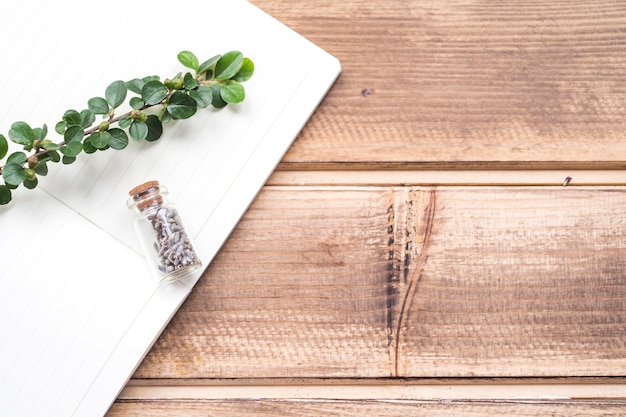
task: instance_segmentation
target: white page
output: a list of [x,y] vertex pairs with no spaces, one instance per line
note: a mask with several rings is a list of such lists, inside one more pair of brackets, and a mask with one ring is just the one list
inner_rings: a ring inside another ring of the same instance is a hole
[[[0,375],[0,415],[47,415],[63,398],[63,394],[71,384],[81,383],[83,392],[91,384],[140,309],[149,301],[155,290],[154,283],[146,272],[146,264],[143,258],[82,217],[40,190],[19,194],[13,204],[0,208],[0,229],[9,231],[2,239],[2,260],[13,259],[19,262],[4,262],[0,283],[2,298],[0,305]],[[19,213],[24,221],[13,222],[11,213]],[[37,412],[36,404],[43,405],[43,410]]]
[[141,253],[131,225],[133,214],[125,207],[128,189],[146,180],[157,179],[168,187],[196,241],[197,251],[207,266],[341,70],[337,60],[244,0],[178,0],[175,14],[153,3],[112,0],[103,5],[75,0],[26,0],[0,4],[0,49],[4,65],[0,69],[0,86],[3,96],[0,131],[6,135],[12,122],[22,119],[37,128],[46,123],[50,132],[66,109],[82,110],[90,97],[102,96],[109,82],[156,75],[166,78],[185,70],[175,59],[180,50],[191,50],[202,60],[230,50],[239,50],[254,61],[257,71],[244,85],[248,96],[243,103],[216,111],[201,108],[194,118],[166,125],[163,138],[153,144],[132,142],[126,150],[81,154],[74,165],[53,167],[35,191],[19,189],[10,205],[0,207],[0,373],[0,415],[23,416],[95,416],[104,414],[140,361],[192,289],[202,270],[180,283],[156,287]]

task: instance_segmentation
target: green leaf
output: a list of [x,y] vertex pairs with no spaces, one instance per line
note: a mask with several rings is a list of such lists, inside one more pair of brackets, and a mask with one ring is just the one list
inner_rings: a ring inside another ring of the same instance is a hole
[[57,143],[51,142],[46,142],[45,144],[44,142],[43,148],[47,150],[59,150],[60,148],[60,147]]
[[46,123],[41,127],[43,128],[34,128],[33,131],[35,136],[35,140],[38,140],[43,141],[47,135],[48,132]]
[[142,87],[141,97],[146,104],[150,105],[154,105],[159,103],[165,99],[169,91],[165,85],[159,81],[149,81]]
[[27,123],[19,121],[12,124],[11,128],[8,133],[10,139],[15,143],[28,147],[32,147],[33,142],[35,139],[35,134],[33,130]]
[[102,149],[108,146],[110,142],[111,138],[111,136],[109,132],[105,131],[101,132],[96,132],[92,133],[89,137],[91,143],[94,147],[98,149]]
[[57,163],[61,160],[61,157],[58,151],[54,150],[49,152],[48,153],[49,157],[52,162]]
[[163,123],[167,123],[171,122],[172,119],[171,116],[166,107],[165,107],[159,112],[158,116],[159,120]]
[[[111,139],[109,145],[113,149],[118,150],[122,150],[128,145],[129,141],[127,134],[121,129],[117,128],[113,128],[108,131],[111,135]],[[149,115],[148,119],[151,117]]]
[[133,140],[138,141],[142,140],[146,138],[149,130],[147,124],[144,122],[137,121],[133,121],[129,128],[129,134]]
[[9,203],[10,202],[12,198],[12,194],[10,188],[5,185],[0,185],[0,205],[4,205]]
[[198,107],[202,108],[206,108],[208,106],[212,103],[212,98],[213,96],[211,88],[206,86],[200,85],[199,87],[189,92],[190,97],[196,100]]
[[225,107],[227,104],[222,98],[220,94],[220,86],[218,85],[213,85],[210,87],[212,91],[212,106],[218,109]]
[[23,152],[20,151],[10,154],[6,161],[7,164],[11,163],[15,163],[19,165],[23,165],[25,164],[27,160],[27,155]]
[[67,126],[66,122],[64,121],[59,121],[55,126],[55,132],[59,134],[59,135],[63,135]]
[[32,179],[28,178],[23,182],[26,189],[33,189],[37,187],[38,183],[38,179],[36,177]]
[[6,184],[16,186],[20,184],[27,179],[29,175],[26,170],[22,165],[15,163],[7,163],[4,167],[2,172],[2,176]]
[[235,51],[231,51],[223,55],[217,62],[215,68],[215,79],[220,80],[226,80],[231,78],[237,74],[240,70],[243,64],[243,56],[241,52]]
[[5,136],[1,134],[0,135],[0,159],[4,158],[6,155],[8,151],[8,142]]
[[107,101],[111,108],[116,108],[120,106],[124,101],[126,97],[127,93],[127,89],[125,81],[117,80],[112,83],[106,88],[105,93],[106,102]]
[[38,157],[38,166],[46,163],[52,160],[51,155],[50,157],[50,152],[42,154]]
[[188,95],[182,92],[177,91],[173,93],[170,99],[167,107],[170,114],[173,119],[186,119],[192,116],[196,113],[197,108],[197,104],[195,100]]
[[62,163],[68,165],[73,163],[76,161],[76,157],[75,157],[64,155],[62,159]]
[[64,140],[66,144],[77,141],[78,142],[82,141],[82,140],[84,136],[84,131],[82,127],[74,125],[74,126],[69,127],[65,132],[64,136]]
[[82,143],[78,141],[71,141],[71,142],[65,144],[65,145],[61,146],[60,151],[64,156],[71,157],[76,157],[82,150]]
[[239,83],[235,81],[229,81],[221,86],[220,90],[220,94],[223,100],[228,103],[239,103],[243,101],[245,97],[245,91],[243,86]]
[[[213,68],[221,57],[221,55],[217,55],[204,62],[200,65],[198,70],[197,73],[199,74],[203,74],[207,72],[208,70]],[[208,76],[207,79],[209,78]]]
[[199,63],[198,59],[192,52],[188,51],[181,51],[177,56],[180,63],[186,67],[192,69],[197,72],[199,68]]
[[91,154],[95,153],[98,149],[91,143],[91,136],[89,136],[82,142],[83,146],[83,151],[87,154]]
[[35,168],[34,169],[37,174],[41,176],[46,176],[48,173],[48,167],[46,163],[44,162],[39,162]]
[[136,78],[125,83],[128,89],[129,90],[136,94],[141,94],[141,91],[146,81],[139,79]]
[[199,81],[190,73],[186,73],[183,79],[184,88],[187,90],[192,90],[199,86]]
[[91,126],[95,121],[95,114],[90,111],[90,110],[86,109],[82,111],[81,112],[81,125],[83,128],[87,128]]
[[130,105],[132,109],[138,110],[142,108],[145,104],[143,100],[141,98],[137,97],[132,97],[129,102]]
[[157,75],[152,75],[154,76],[147,76],[142,78],[142,81],[145,83],[152,81],[159,81],[160,79],[161,78]]
[[66,126],[82,126],[82,117],[80,113],[75,110],[68,110],[64,113],[63,118],[63,120],[66,124]]
[[162,123],[156,115],[149,115],[147,118],[146,122],[145,122],[148,128],[148,133],[145,139],[150,142],[158,140],[162,135],[163,131],[163,127]]
[[131,118],[126,116],[127,117],[122,117],[118,122],[118,124],[122,129],[126,129],[127,128],[131,125],[132,121],[132,119]]
[[255,67],[253,62],[248,58],[244,58],[242,65],[240,69],[235,76],[231,77],[235,81],[242,82],[246,81],[251,78],[254,72]]
[[104,98],[100,97],[95,97],[88,100],[88,107],[91,112],[95,114],[109,114],[109,107],[108,103]]

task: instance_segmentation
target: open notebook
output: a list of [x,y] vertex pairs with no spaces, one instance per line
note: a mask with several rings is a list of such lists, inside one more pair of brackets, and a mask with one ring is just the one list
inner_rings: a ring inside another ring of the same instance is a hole
[[180,50],[191,50],[202,60],[230,50],[239,50],[255,62],[255,75],[244,84],[247,94],[244,103],[217,111],[205,109],[190,119],[166,126],[164,135],[157,143],[131,143],[126,150],[81,154],[74,165],[53,167],[36,190],[18,189],[11,204],[0,208],[0,416],[94,416],[103,415],[198,279],[202,271],[179,283],[157,286],[142,255],[132,225],[133,213],[125,206],[128,190],[146,180],[156,179],[169,188],[171,198],[180,208],[204,265],[209,263],[341,71],[336,59],[246,1],[180,0],[165,7],[154,3],[113,0],[101,4],[80,0],[22,0],[0,4],[0,91],[2,95],[0,131],[6,135],[12,122],[23,120],[36,127],[46,123],[50,131],[66,109],[84,109],[89,98],[102,95],[109,82],[155,74],[164,78],[185,70],[175,58]]

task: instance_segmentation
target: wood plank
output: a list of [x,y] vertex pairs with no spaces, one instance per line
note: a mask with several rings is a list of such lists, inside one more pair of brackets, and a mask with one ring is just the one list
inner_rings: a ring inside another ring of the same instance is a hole
[[340,169],[347,165],[361,169],[476,169],[571,169],[619,169],[624,168],[626,112],[626,3],[614,0],[598,3],[591,0],[554,2],[548,5],[540,0],[517,2],[416,0],[377,2],[362,0],[293,2],[285,0],[252,0],[257,5],[338,57],[343,65],[343,74],[284,159],[281,169]]
[[583,416],[587,417],[617,415],[622,415],[626,404],[624,400],[605,401],[591,400],[561,400],[545,401],[523,400],[497,400],[489,401],[471,400],[442,402],[436,401],[419,401],[408,399],[394,400],[288,400],[229,399],[231,400],[208,400],[120,401],[115,403],[107,415],[109,417],[135,416],[139,415],[143,417],[196,416],[217,415],[226,417],[231,416],[349,416],[360,415],[393,417],[398,416],[426,416],[431,417],[457,415],[480,417],[489,417],[506,415],[525,416],[556,416],[570,417]]
[[424,377],[620,376],[626,366],[626,293],[625,278],[626,187],[561,187],[266,187],[253,205],[137,372],[137,378]]
[[351,186],[355,185],[366,186],[377,186],[418,185],[422,186],[435,185],[458,186],[478,185],[541,186],[587,186],[626,185],[626,170],[603,170],[599,171],[583,170],[507,170],[500,171],[488,170],[382,170],[376,171],[352,170],[320,171],[315,170],[295,171],[275,171],[268,181],[267,185],[282,186]]
[[622,335],[626,318],[623,227],[626,219],[621,208],[626,197],[623,189],[573,189],[561,187],[504,189],[478,188],[430,189],[429,205],[416,211],[417,221],[407,223],[421,244],[408,253],[415,259],[407,277],[406,301],[398,314],[397,375],[467,376],[478,375],[507,376],[594,375],[620,375],[626,365],[626,339]]
[[335,400],[385,400],[400,399],[449,401],[518,399],[533,400],[622,400],[626,399],[626,385],[623,378],[584,378],[512,379],[501,378],[487,379],[467,378],[445,379],[417,379],[397,378],[375,379],[324,379],[269,378],[265,379],[255,379],[145,380],[132,380],[117,399],[125,401],[178,400],[211,400],[247,398],[285,400],[289,399],[302,400],[324,399]]

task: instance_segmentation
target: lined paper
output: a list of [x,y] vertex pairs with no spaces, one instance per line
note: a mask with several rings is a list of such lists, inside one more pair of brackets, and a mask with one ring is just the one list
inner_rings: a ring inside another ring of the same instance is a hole
[[245,85],[247,94],[245,102],[219,110],[202,108],[192,119],[167,124],[162,139],[153,143],[131,142],[126,150],[81,154],[75,164],[51,166],[49,175],[41,178],[37,190],[17,189],[12,203],[0,209],[0,416],[102,416],[203,273],[199,271],[181,282],[159,286],[153,280],[132,227],[133,213],[126,207],[127,191],[143,181],[157,179],[170,190],[170,197],[179,207],[206,268],[341,71],[338,60],[244,0],[179,0],[176,15],[153,4],[112,0],[101,6],[77,0],[26,0],[0,4],[0,49],[4,65],[0,69],[0,88],[4,97],[0,119],[0,132],[6,135],[12,122],[23,120],[37,128],[46,123],[50,133],[66,109],[83,110],[92,96],[103,96],[106,86],[113,81],[159,75],[164,79],[184,70],[175,57],[182,50],[192,50],[201,60],[235,49],[254,60],[256,72]]

